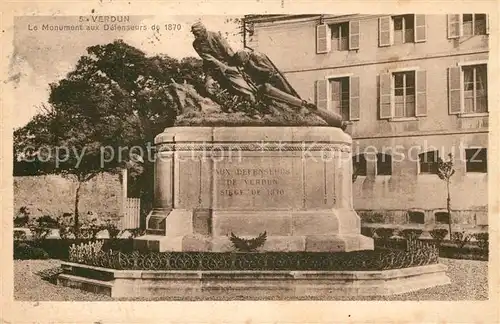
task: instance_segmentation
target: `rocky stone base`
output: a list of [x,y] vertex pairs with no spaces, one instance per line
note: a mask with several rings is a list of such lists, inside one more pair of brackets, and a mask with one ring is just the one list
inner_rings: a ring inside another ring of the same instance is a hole
[[226,300],[237,299],[291,298],[318,297],[325,298],[388,295],[400,294],[431,287],[449,284],[450,280],[446,274],[447,267],[441,264],[436,264],[395,270],[373,271],[162,271],[116,270],[63,262],[64,273],[59,276],[57,281],[59,285],[107,295],[118,298],[141,298],[163,297],[192,299],[193,298],[208,298],[215,295]]

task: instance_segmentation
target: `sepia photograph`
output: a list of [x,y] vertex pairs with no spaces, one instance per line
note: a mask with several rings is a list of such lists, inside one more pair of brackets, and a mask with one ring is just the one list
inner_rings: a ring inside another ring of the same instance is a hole
[[498,107],[493,95],[498,66],[491,62],[491,39],[498,31],[495,13],[475,12],[472,5],[469,12],[451,13],[316,13],[286,13],[191,15],[163,12],[156,15],[102,14],[97,8],[78,15],[14,15],[12,25],[12,55],[8,58],[7,85],[13,100],[10,118],[13,203],[12,218],[13,299],[17,302],[113,302],[355,301],[482,302],[491,300],[491,252],[498,251],[490,243],[492,233],[490,213],[492,200],[489,175],[494,168],[491,149],[492,113]]

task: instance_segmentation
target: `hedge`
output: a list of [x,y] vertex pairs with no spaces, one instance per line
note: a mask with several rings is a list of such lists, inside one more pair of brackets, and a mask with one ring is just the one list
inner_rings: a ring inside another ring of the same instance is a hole
[[[69,249],[73,244],[78,245],[82,243],[87,243],[96,240],[86,239],[44,239],[46,240],[24,241],[14,241],[14,259],[38,259],[41,257],[35,257],[39,254],[43,254],[44,251],[48,258],[55,259],[68,260],[69,256]],[[101,239],[104,243],[104,249],[125,252],[133,252],[133,239]]]

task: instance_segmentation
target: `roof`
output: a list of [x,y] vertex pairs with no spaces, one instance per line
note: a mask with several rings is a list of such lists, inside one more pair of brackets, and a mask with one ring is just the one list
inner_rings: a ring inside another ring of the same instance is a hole
[[319,17],[322,15],[318,14],[303,14],[299,15],[281,14],[254,15],[245,15],[243,19],[247,22],[265,22],[278,21],[294,19]]
[[336,18],[356,15],[358,14],[331,15],[333,14],[299,14],[295,15],[285,14],[268,14],[266,15],[245,15],[243,19],[248,23],[272,22],[279,21],[293,20],[297,19],[318,18]]

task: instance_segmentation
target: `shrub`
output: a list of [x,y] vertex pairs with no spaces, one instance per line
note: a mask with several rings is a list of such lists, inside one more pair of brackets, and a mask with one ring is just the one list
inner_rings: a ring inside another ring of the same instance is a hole
[[102,250],[104,243],[103,241],[94,241],[96,242],[82,243],[79,245],[74,244],[70,247],[69,252],[69,260],[72,262],[84,262],[82,261],[95,258]]
[[32,220],[28,223],[28,227],[30,230],[34,240],[41,240],[45,239],[48,234],[50,234],[50,228],[45,227],[41,226],[39,222],[34,220]]
[[375,228],[367,227],[361,227],[361,234],[368,237],[373,237],[375,233],[376,229]]
[[481,249],[486,250],[489,248],[489,236],[488,232],[480,232],[482,233],[478,233],[474,234],[474,236],[477,241],[478,245]]
[[429,232],[429,233],[433,239],[439,241],[437,242],[441,242],[445,238],[448,233],[448,230],[446,229],[440,228],[436,228],[430,231]]
[[35,221],[40,225],[38,226],[45,228],[49,228],[54,229],[59,228],[59,221],[56,219],[48,215],[45,215],[40,217]]
[[72,237],[75,237],[74,232],[74,228],[70,226],[65,226],[63,225],[59,227],[59,234],[62,240],[63,239],[68,239]]
[[394,233],[395,229],[391,228],[378,228],[375,233],[378,234],[376,235],[382,239],[388,239],[392,237]]
[[120,231],[110,220],[106,220],[106,222],[102,227],[101,225],[100,230],[107,230],[110,238],[115,239],[118,235],[120,232]]
[[424,230],[418,229],[404,229],[400,231],[400,235],[405,238],[411,240],[415,240],[419,238],[422,235],[423,231]]
[[21,230],[14,230],[13,234],[14,240],[18,241],[19,240],[26,240],[27,238],[27,236],[25,232]]
[[38,247],[34,247],[26,243],[21,243],[14,246],[14,259],[26,260],[31,259],[48,259],[49,257],[48,253],[43,249]]
[[362,213],[361,218],[364,223],[384,223],[384,215],[380,213],[374,212],[364,212],[366,213]]
[[452,233],[451,238],[451,240],[459,246],[459,248],[463,248],[470,240],[472,237],[472,235],[463,231],[461,232],[456,232]]
[[29,221],[29,217],[24,215],[19,215],[21,216],[16,216],[13,221],[14,225],[14,227],[23,227],[27,226],[27,225]]
[[132,239],[143,235],[147,232],[143,229],[139,228],[134,228],[132,229],[128,229],[128,231],[130,231]]
[[[55,259],[69,260],[69,251],[71,246],[74,245],[86,244],[92,242],[91,240],[87,239],[66,239],[54,240],[46,239],[48,240],[32,241],[29,243],[33,246],[39,247],[43,249],[48,253],[50,258]],[[133,240],[129,239],[103,239],[103,250],[111,249],[115,251],[129,252],[133,251]]]

